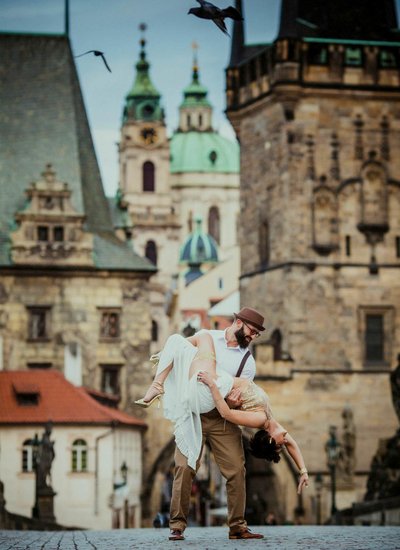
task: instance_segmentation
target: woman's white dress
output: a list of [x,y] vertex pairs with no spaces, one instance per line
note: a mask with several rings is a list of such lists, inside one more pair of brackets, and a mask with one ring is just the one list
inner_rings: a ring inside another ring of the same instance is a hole
[[[189,380],[189,371],[192,362],[197,353],[198,349],[182,336],[175,334],[169,337],[159,356],[159,361],[156,375],[160,373],[173,362],[173,367],[164,384],[165,393],[163,398],[164,408],[164,416],[174,423],[174,433],[177,446],[183,455],[187,457],[188,465],[194,469],[200,454],[202,441],[202,432],[200,414],[208,412],[216,407],[210,391],[206,385],[198,381],[195,373]],[[223,397],[229,393],[233,384],[233,376],[217,368],[217,379],[216,383]]]

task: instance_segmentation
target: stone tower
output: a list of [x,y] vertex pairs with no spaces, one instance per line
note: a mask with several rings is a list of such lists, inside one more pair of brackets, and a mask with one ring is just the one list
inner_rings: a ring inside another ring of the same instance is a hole
[[[266,381],[275,414],[304,447],[306,462],[311,473],[327,472],[323,444],[329,425],[340,422],[341,411],[350,403],[353,410],[357,435],[354,480],[339,487],[339,508],[361,498],[377,439],[391,435],[396,422],[391,408],[388,373],[394,365],[400,338],[400,160],[397,154],[400,144],[399,47],[395,6],[392,0],[376,3],[327,1],[322,4],[303,0],[282,0],[279,34],[272,44],[246,46],[242,22],[235,22],[230,62],[227,71],[227,111],[241,144],[241,207],[239,236],[241,249],[241,300],[244,305],[256,306],[265,313],[267,326],[265,340],[256,347],[259,376]],[[294,500],[281,512],[291,517],[294,508],[304,509],[311,522],[310,502]]]

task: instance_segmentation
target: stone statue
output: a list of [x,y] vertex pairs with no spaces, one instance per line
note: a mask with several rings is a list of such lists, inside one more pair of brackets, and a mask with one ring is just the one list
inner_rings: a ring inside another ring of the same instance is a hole
[[54,442],[50,441],[50,436],[52,429],[52,425],[49,421],[46,425],[42,438],[39,442],[35,458],[35,465],[37,489],[39,491],[44,488],[50,488],[51,472],[51,466],[55,457]]

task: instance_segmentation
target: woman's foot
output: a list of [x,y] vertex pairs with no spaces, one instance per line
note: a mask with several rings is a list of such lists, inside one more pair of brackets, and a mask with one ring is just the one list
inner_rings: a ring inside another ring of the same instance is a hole
[[143,398],[136,401],[135,400],[135,404],[144,407],[149,407],[155,400],[160,399],[164,392],[163,385],[157,381],[153,381]]

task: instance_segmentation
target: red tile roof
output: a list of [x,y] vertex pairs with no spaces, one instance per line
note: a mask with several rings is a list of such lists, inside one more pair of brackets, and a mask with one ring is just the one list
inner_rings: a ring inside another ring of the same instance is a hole
[[[31,371],[0,371],[0,424],[42,424],[50,420],[55,424],[90,424],[109,425],[116,423],[131,427],[146,428],[146,423],[135,417],[115,409],[104,406],[88,395],[84,388],[75,386],[66,380],[60,372],[53,370],[36,369]],[[39,393],[38,404],[20,404],[17,399],[18,393],[23,395],[27,393]]]

